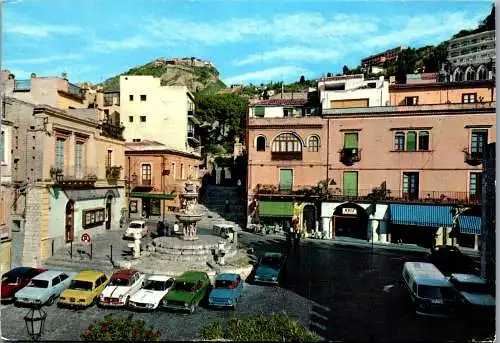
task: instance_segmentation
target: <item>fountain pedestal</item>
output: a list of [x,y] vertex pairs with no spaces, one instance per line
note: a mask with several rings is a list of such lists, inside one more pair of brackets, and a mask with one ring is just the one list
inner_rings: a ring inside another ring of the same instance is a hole
[[202,219],[202,215],[195,213],[194,207],[197,202],[198,194],[195,189],[193,184],[187,183],[185,187],[185,193],[181,194],[181,212],[176,214],[176,218],[183,224],[183,234],[182,239],[185,240],[193,241],[198,239],[197,230],[197,222]]

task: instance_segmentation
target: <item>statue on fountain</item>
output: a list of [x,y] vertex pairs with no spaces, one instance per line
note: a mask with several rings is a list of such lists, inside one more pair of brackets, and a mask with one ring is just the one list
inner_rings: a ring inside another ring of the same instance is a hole
[[182,198],[181,205],[181,209],[180,213],[176,215],[178,220],[183,223],[183,235],[182,239],[187,240],[194,240],[198,239],[197,232],[197,222],[202,219],[202,214],[197,214],[195,210],[198,195],[194,188],[194,184],[186,184],[185,191],[181,196]]

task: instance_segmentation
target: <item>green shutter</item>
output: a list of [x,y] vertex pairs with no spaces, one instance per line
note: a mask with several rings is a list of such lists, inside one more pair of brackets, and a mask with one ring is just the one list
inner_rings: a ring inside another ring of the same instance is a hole
[[345,133],[344,136],[344,148],[348,149],[357,148],[358,148],[358,134],[356,133]]
[[294,212],[294,207],[293,202],[281,201],[259,201],[259,217],[292,217]]
[[415,131],[411,131],[407,133],[407,145],[406,150],[409,151],[415,151],[416,149],[416,133]]
[[292,191],[293,179],[293,173],[292,169],[281,169],[280,172],[280,182],[279,191],[285,193],[290,192]]
[[358,173],[349,171],[350,172],[344,172],[343,177],[343,195],[350,196],[357,196],[358,190]]
[[264,117],[265,113],[265,108],[263,107],[255,107],[254,110],[254,116],[259,117]]

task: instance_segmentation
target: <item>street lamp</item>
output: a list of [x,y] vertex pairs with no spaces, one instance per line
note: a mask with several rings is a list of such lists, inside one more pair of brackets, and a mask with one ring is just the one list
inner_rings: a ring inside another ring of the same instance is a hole
[[31,337],[33,341],[38,341],[42,335],[45,321],[47,316],[46,312],[38,306],[37,306],[30,309],[28,313],[24,317],[24,319],[29,336]]

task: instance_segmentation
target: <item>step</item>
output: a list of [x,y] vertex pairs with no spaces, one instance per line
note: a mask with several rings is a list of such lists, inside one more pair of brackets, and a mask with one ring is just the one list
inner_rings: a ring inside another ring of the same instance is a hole
[[87,270],[106,271],[113,270],[114,266],[110,262],[106,263],[85,263],[63,262],[53,262],[47,261],[42,263],[45,268],[52,269],[62,269],[76,271]]
[[154,257],[162,260],[176,262],[202,262],[207,260],[212,255],[169,255],[161,253],[153,252],[152,255]]
[[211,255],[212,253],[212,249],[185,249],[179,250],[181,249],[171,248],[155,247],[155,252],[162,254],[169,255],[173,255],[177,256],[181,255],[188,256],[194,256]]

